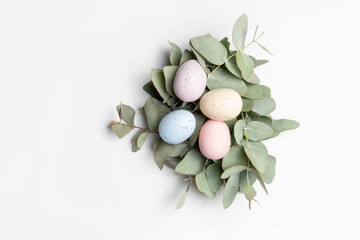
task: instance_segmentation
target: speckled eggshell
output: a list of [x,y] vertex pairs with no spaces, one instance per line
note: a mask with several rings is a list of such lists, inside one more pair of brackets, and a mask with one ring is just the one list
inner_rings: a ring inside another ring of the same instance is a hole
[[174,91],[177,97],[183,101],[190,102],[198,100],[202,95],[206,87],[207,77],[206,73],[201,66],[196,60],[188,60],[181,65],[176,73],[173,85]]
[[227,88],[220,88],[218,89],[214,89],[208,92],[201,98],[200,103],[200,108],[203,114],[212,120],[225,121],[232,119],[236,117],[240,114],[242,107],[242,101],[241,97],[235,90]]
[[207,120],[200,130],[199,139],[199,147],[201,152],[205,157],[209,159],[216,160],[223,158],[228,152],[230,148],[231,142],[230,131],[227,125],[223,121]]
[[196,120],[193,114],[186,110],[177,110],[169,113],[162,119],[159,125],[159,135],[163,141],[169,144],[178,144],[183,142],[191,136],[195,129],[196,124]]

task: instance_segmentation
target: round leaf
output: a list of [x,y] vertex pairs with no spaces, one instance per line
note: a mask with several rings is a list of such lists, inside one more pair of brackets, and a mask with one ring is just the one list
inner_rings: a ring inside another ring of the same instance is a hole
[[151,97],[146,101],[144,108],[145,114],[146,119],[148,124],[149,130],[154,131],[157,129],[158,123],[158,110],[156,105]]
[[244,120],[238,120],[235,125],[234,128],[234,135],[236,142],[240,145],[241,143],[242,138],[243,140],[243,131],[245,127],[246,124]]
[[195,179],[196,185],[199,191],[205,194],[208,198],[213,199],[215,197],[215,193],[211,191],[208,183],[206,175],[204,171],[202,171],[202,172],[196,175]]
[[236,54],[236,62],[241,72],[243,79],[246,80],[252,75],[254,68],[254,64],[249,56],[248,56],[243,52],[240,49]]
[[232,146],[226,156],[223,158],[222,163],[222,168],[225,170],[233,166],[240,165],[246,165],[247,167],[248,160],[245,153],[244,148],[245,147],[238,145],[234,145],[236,146]]
[[264,96],[260,99],[254,100],[254,105],[252,109],[252,111],[260,115],[266,115],[274,111],[276,107],[276,105],[275,101],[271,97],[267,95],[262,95]]
[[207,60],[211,63],[216,65],[220,65],[224,64],[224,60],[227,58],[227,54],[228,54],[227,50],[223,44],[215,38],[211,36],[202,36],[191,39],[191,44],[194,49],[199,53]]
[[221,176],[222,179],[225,179],[232,175],[237,174],[247,169],[248,169],[248,167],[243,165],[236,165],[234,166],[229,168],[225,170]]
[[240,78],[242,78],[241,72],[236,62],[236,57],[232,57],[230,58],[225,61],[225,65],[228,70],[234,75]]
[[247,94],[247,87],[243,80],[235,76],[228,71],[228,70],[220,68],[211,74],[209,76],[207,82],[207,87],[211,90],[219,88],[229,88],[234,90],[239,93],[239,95],[243,96]]
[[141,149],[142,146],[146,140],[149,134],[149,132],[144,132],[140,134],[137,140],[137,145],[138,149]]
[[258,84],[252,84],[248,83],[246,84],[248,88],[248,92],[244,97],[248,98],[249,99],[260,99],[262,96],[262,89],[260,85]]
[[120,123],[121,124],[115,124],[111,126],[112,129],[115,133],[120,139],[124,137],[126,135],[135,128],[133,128],[133,127],[125,125]]
[[171,65],[179,65],[180,60],[182,56],[182,54],[181,50],[175,43],[169,42],[171,46],[170,57],[170,61]]
[[159,94],[163,99],[165,101],[171,96],[167,93],[165,85],[165,78],[162,70],[160,69],[153,69],[151,72],[151,79],[154,86]]
[[163,70],[165,79],[165,87],[168,94],[172,96],[176,96],[175,95],[173,88],[173,83],[176,73],[178,69],[178,66],[165,66]]
[[266,155],[263,155],[259,150],[252,148],[244,147],[245,152],[248,157],[253,165],[259,172],[264,173],[266,166]]
[[206,174],[209,186],[211,191],[215,193],[215,192],[219,191],[218,190],[221,186],[223,182],[222,178],[221,180],[222,168],[220,163],[212,163],[214,164],[210,164],[206,169]]
[[246,128],[248,139],[252,140],[253,141],[257,141],[265,139],[271,136],[274,132],[274,130],[268,125],[262,122],[258,121],[252,121],[246,124]]
[[241,50],[244,48],[246,36],[248,28],[248,19],[246,14],[244,14],[240,16],[235,23],[232,32],[232,37],[233,43],[236,49]]
[[254,100],[245,98],[242,97],[243,106],[242,108],[242,112],[247,112],[251,111],[252,108],[254,104]]
[[295,129],[299,127],[300,125],[297,121],[285,119],[280,119],[278,120],[273,120],[273,125],[274,129],[281,131],[283,131]]
[[177,172],[182,174],[191,175],[195,175],[201,172],[204,168],[205,163],[206,159],[197,148],[193,148],[186,154],[184,158],[177,166],[175,170]]
[[165,162],[174,150],[174,146],[166,143],[165,142],[161,142],[159,146],[157,147],[155,151],[154,158],[156,165],[159,167],[160,171],[163,167]]
[[272,155],[267,155],[266,160],[266,168],[264,173],[259,173],[265,183],[269,184],[273,181],[275,174],[275,167],[276,161],[275,157],[271,156]]

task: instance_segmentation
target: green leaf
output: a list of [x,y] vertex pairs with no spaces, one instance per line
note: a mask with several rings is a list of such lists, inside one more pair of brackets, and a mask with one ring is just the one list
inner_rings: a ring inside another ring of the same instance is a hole
[[248,139],[252,140],[253,141],[257,141],[265,139],[271,136],[274,132],[274,130],[268,125],[262,122],[258,121],[252,121],[246,124],[246,128]]
[[176,207],[176,209],[178,209],[182,208],[183,204],[184,205],[186,198],[188,194],[188,192],[185,192],[185,194],[184,192],[178,200]]
[[249,99],[258,99],[262,98],[262,89],[260,85],[258,84],[254,84],[246,83],[246,84],[248,88],[248,92],[244,97],[248,98]]
[[165,142],[161,142],[159,146],[157,147],[155,151],[154,158],[156,165],[159,167],[160,171],[163,167],[165,163],[165,162],[174,150],[174,146],[166,143]]
[[225,122],[230,130],[231,132],[233,130],[234,126],[237,121],[237,118],[236,118],[226,121]]
[[165,79],[165,87],[168,94],[172,96],[176,96],[175,95],[173,88],[173,84],[176,73],[178,69],[178,66],[165,66],[163,70]]
[[220,65],[224,64],[224,61],[227,57],[227,50],[223,44],[215,38],[211,36],[199,36],[201,37],[196,37],[192,39],[191,38],[191,43],[192,47],[206,59],[211,63],[216,65]]
[[259,66],[267,63],[268,62],[270,61],[266,60],[258,60],[252,56],[249,56],[252,60],[254,63],[254,68],[255,68]]
[[158,110],[156,105],[151,97],[149,97],[146,102],[144,107],[145,115],[149,129],[150,131],[154,131],[157,129],[158,123]]
[[262,89],[263,96],[271,96],[271,92],[270,88],[264,85],[260,85]]
[[221,40],[220,41],[225,47],[227,50],[229,54],[230,51],[230,42],[229,42],[227,37],[226,37]]
[[245,40],[248,28],[248,19],[246,14],[244,14],[240,16],[235,23],[232,32],[232,37],[233,43],[236,49],[241,50],[243,49],[245,44]]
[[[255,174],[253,172],[249,171],[244,171],[240,173],[240,189],[242,193],[243,191],[243,187],[246,186],[250,185],[251,186],[256,182],[257,178]],[[248,181],[249,178],[249,183]]]
[[266,193],[267,195],[268,193],[268,192],[264,182],[261,176],[260,177],[260,173],[255,169],[250,169],[250,171],[254,173],[259,181],[260,184]]
[[179,65],[180,66],[185,62],[189,60],[194,59],[196,58],[194,54],[188,50],[186,49],[185,49],[181,58]]
[[166,115],[172,111],[167,107],[169,106],[162,104],[156,104],[156,106],[158,110],[158,122],[160,122],[162,118]]
[[247,147],[255,149],[257,150],[262,154],[265,156],[269,155],[268,154],[268,152],[265,145],[260,141],[254,142],[256,141],[250,141],[249,139],[248,144],[244,138],[241,142],[241,145],[245,147],[245,146],[249,146]]
[[180,60],[182,56],[182,54],[181,50],[175,43],[169,42],[171,46],[170,57],[170,61],[171,65],[179,65]]
[[180,100],[176,97],[170,97],[166,102],[166,104],[172,107],[176,105],[176,103]]
[[284,119],[281,119],[277,120],[273,120],[273,128],[280,131],[281,132],[283,131],[295,129],[299,127],[300,125],[297,121],[293,120]]
[[273,180],[275,176],[275,169],[276,161],[275,157],[271,156],[272,155],[267,155],[266,160],[266,168],[264,173],[259,173],[259,174],[262,178],[265,183],[270,184]]
[[248,169],[248,167],[243,165],[236,165],[234,166],[233,166],[227,169],[222,173],[221,178],[224,179],[225,179],[231,176],[231,175],[238,174],[243,171],[247,169]]
[[264,95],[263,96],[263,97],[254,101],[254,105],[252,109],[252,111],[260,115],[266,115],[274,111],[276,107],[276,104],[274,100],[270,96]]
[[119,104],[121,105],[117,106],[117,110],[119,114],[120,119],[124,120],[127,123],[131,125],[133,125],[134,124],[135,110],[131,107],[127,105],[123,104]]
[[254,166],[259,172],[263,173],[265,172],[266,164],[266,155],[263,155],[259,150],[245,146],[244,149],[246,154]]
[[206,73],[210,73],[210,71],[207,67],[206,61],[205,58],[192,47],[190,48],[192,49],[194,54],[195,54],[197,60]]
[[156,150],[159,145],[163,142],[161,138],[159,137],[153,142],[152,146],[153,150]]
[[166,160],[165,163],[166,166],[174,170],[178,164],[181,159],[179,158],[170,158]]
[[126,135],[135,128],[119,123],[121,124],[115,124],[111,126],[112,129],[115,133],[120,139],[124,137]]
[[183,160],[178,164],[175,170],[177,172],[182,174],[191,175],[195,175],[201,172],[204,168],[205,163],[206,159],[201,153],[198,149],[194,148],[189,151],[185,156]]
[[229,207],[232,203],[235,198],[238,191],[239,185],[239,174],[235,174],[237,175],[231,175],[228,180],[225,186],[223,196],[223,206],[225,209]]
[[249,83],[256,84],[260,83],[260,80],[257,75],[253,72],[248,79],[244,80]]
[[146,140],[149,134],[149,132],[145,132],[141,133],[137,140],[137,145],[138,149],[141,149],[142,146]]
[[180,143],[180,144],[173,145],[174,147],[174,151],[171,153],[170,157],[177,157],[181,155],[186,149],[188,146],[188,144],[184,143]]
[[223,159],[222,162],[222,168],[225,170],[231,167],[238,165],[243,165],[247,166],[248,162],[244,149],[244,147],[239,145],[234,145],[236,146],[232,146],[229,151]]
[[244,120],[238,120],[235,125],[234,128],[234,136],[237,143],[238,144],[240,145],[241,143],[242,138],[243,140],[243,131],[245,127],[246,124]]
[[256,41],[255,41],[262,49],[271,55],[273,55],[265,46]]
[[241,72],[236,62],[236,57],[232,57],[230,58],[225,61],[225,65],[228,70],[234,75],[240,78],[242,78]]
[[254,198],[257,194],[255,190],[252,186],[245,186],[243,191],[244,191],[245,196],[246,198],[249,202],[254,199]]
[[171,96],[167,93],[165,85],[165,79],[163,71],[160,69],[153,69],[151,72],[151,79],[155,88],[165,102],[169,97]]
[[220,162],[216,163],[214,163],[209,165],[206,169],[206,174],[209,186],[211,191],[215,193],[216,193],[221,186],[223,182],[222,178],[221,180],[222,168]]
[[143,86],[143,90],[146,92],[152,97],[160,101],[163,101],[162,97],[160,95],[154,85],[152,81],[150,81]]
[[239,50],[236,54],[236,62],[242,74],[243,79],[245,80],[249,79],[253,72],[254,68],[254,64],[251,59],[251,58],[241,51]]
[[251,111],[252,108],[254,104],[254,100],[250,99],[249,99],[242,97],[242,104],[243,102],[242,112],[247,112]]
[[213,199],[215,197],[215,193],[211,191],[208,183],[206,175],[204,171],[202,171],[202,172],[196,175],[195,179],[196,185],[199,191],[205,194],[209,199]]
[[219,88],[229,88],[234,90],[239,93],[239,95],[243,96],[247,94],[247,87],[244,81],[230,73],[229,71],[225,69],[220,68],[216,70],[216,71],[209,75],[207,82],[207,87],[211,90]]
[[132,152],[137,152],[139,149],[140,151],[140,149],[137,144],[137,141],[140,135],[146,131],[143,130],[138,130],[136,134],[133,137],[131,141],[132,147]]
[[203,114],[194,112],[196,113],[193,113],[196,119],[196,124],[195,129],[193,133],[190,137],[189,140],[189,144],[190,146],[194,146],[198,138],[201,128],[203,125],[205,121],[205,116]]

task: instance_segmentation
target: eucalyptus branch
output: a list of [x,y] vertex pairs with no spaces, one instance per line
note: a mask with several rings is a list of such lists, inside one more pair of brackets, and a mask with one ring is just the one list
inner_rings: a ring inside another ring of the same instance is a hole
[[134,128],[135,128],[151,133],[159,133],[156,131],[152,131],[146,128],[144,128],[134,125],[127,124],[122,122],[111,121],[110,123],[110,127],[114,125],[118,125],[119,124],[127,126]]

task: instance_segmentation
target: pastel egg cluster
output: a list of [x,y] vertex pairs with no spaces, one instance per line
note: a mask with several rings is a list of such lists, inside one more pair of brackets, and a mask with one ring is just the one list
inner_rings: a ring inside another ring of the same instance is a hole
[[[175,76],[174,83],[174,92],[178,98],[185,102],[192,102],[198,100],[201,96],[200,103],[200,109],[205,116],[209,118],[201,128],[199,136],[199,147],[202,154],[208,159],[217,160],[223,158],[229,151],[231,143],[230,130],[224,121],[230,120],[235,118],[240,114],[242,107],[242,100],[240,95],[235,91],[231,89],[225,88],[214,89],[203,95],[206,87],[207,74],[196,60],[189,60],[182,64],[179,68]],[[189,138],[195,130],[196,122],[194,115],[190,112],[186,110],[176,110],[166,115],[160,123],[159,128],[160,137],[168,144],[178,144]]]

